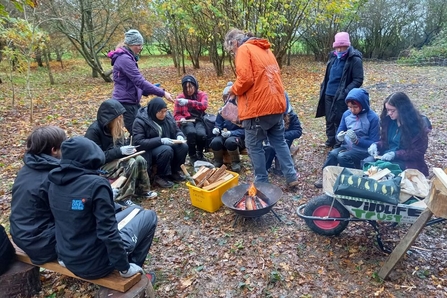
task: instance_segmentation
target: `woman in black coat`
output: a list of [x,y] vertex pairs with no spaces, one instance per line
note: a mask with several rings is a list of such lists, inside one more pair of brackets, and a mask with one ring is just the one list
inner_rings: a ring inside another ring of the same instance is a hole
[[185,177],[180,172],[180,165],[184,163],[188,152],[188,145],[186,144],[184,135],[176,124],[174,119],[167,109],[167,106],[163,99],[156,97],[149,102],[147,107],[140,109],[133,125],[133,140],[138,149],[147,151],[142,155],[146,158],[149,170],[152,164],[157,165],[157,173],[154,179],[155,183],[164,188],[169,188],[174,185],[173,181],[184,181]]

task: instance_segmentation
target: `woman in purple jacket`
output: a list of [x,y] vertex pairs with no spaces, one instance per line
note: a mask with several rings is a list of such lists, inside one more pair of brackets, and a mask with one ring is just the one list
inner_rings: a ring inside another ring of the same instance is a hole
[[123,105],[126,110],[124,114],[124,120],[125,126],[129,133],[132,134],[132,126],[140,107],[140,101],[142,96],[155,95],[160,97],[164,97],[169,101],[174,102],[170,93],[169,93],[149,82],[143,77],[138,67],[139,53],[141,52],[143,44],[143,38],[138,30],[132,29],[125,33],[125,38],[123,44],[118,45],[117,49],[108,53],[113,69],[114,88],[112,98],[117,100]]
[[371,155],[370,160],[379,155],[381,160],[388,161],[398,164],[402,170],[409,169],[416,169],[428,176],[428,167],[424,160],[424,156],[428,147],[428,133],[430,128],[426,119],[420,114],[406,94],[402,92],[396,92],[385,98],[383,109],[380,118],[381,133],[379,142],[372,144],[367,151]]

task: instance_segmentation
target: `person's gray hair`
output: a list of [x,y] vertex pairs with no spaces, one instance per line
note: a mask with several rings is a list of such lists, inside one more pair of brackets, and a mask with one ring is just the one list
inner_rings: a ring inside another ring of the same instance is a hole
[[239,29],[234,28],[227,32],[225,36],[224,47],[227,52],[231,52],[233,49],[233,42],[237,40],[237,44],[238,48],[247,38],[254,36],[250,33],[246,33],[243,31]]

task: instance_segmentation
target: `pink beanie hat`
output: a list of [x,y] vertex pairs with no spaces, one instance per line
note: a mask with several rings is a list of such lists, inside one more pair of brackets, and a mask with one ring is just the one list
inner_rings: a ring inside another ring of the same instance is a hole
[[346,32],[340,32],[335,35],[335,40],[333,44],[333,48],[340,47],[344,47],[344,46],[348,47],[351,45],[350,40],[349,34]]

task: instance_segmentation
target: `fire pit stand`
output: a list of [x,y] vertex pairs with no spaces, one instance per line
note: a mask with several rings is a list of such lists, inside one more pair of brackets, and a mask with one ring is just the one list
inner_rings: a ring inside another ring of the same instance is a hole
[[247,194],[247,189],[251,186],[248,184],[241,184],[229,189],[223,194],[222,199],[223,204],[227,207],[232,210],[236,213],[236,217],[233,226],[235,226],[236,222],[241,218],[251,218],[256,219],[269,212],[272,212],[277,219],[281,222],[283,221],[280,218],[272,208],[279,200],[282,195],[282,190],[278,187],[272,184],[262,182],[253,183],[258,192],[262,195],[263,199],[267,203],[267,207],[261,208],[254,210],[244,210],[236,208],[235,204],[243,198]]
[[[239,214],[235,214],[235,218],[233,224],[233,229],[236,226],[237,222],[242,221],[240,220],[250,219],[256,221],[260,220],[261,218],[261,216],[251,217],[243,216]],[[279,222],[283,222],[282,220],[272,208],[270,211],[271,212],[272,212],[275,217],[276,217]]]

